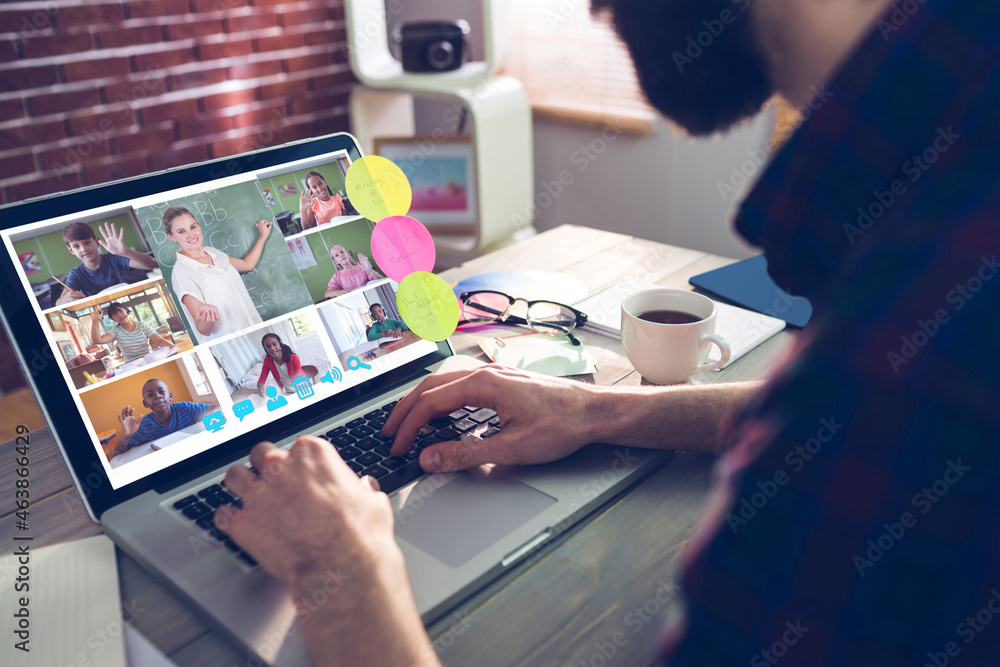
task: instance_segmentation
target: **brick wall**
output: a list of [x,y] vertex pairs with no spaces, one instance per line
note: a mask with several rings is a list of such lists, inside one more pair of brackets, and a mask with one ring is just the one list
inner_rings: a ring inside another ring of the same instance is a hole
[[0,201],[9,202],[168,168],[304,138],[348,129],[347,97],[354,80],[346,61],[343,0],[141,0],[131,1],[51,0],[0,4]]

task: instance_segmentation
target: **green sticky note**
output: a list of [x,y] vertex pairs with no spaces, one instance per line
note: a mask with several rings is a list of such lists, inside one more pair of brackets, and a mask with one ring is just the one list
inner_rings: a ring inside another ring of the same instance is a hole
[[455,331],[459,318],[459,303],[452,290],[445,281],[438,276],[428,272],[418,271],[410,274],[401,281],[397,293],[397,306],[401,316],[409,329],[422,338],[436,342],[443,341]]

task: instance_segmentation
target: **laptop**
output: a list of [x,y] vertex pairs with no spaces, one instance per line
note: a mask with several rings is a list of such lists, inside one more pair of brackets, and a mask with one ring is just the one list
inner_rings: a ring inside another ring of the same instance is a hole
[[[0,308],[4,324],[89,514],[119,547],[206,618],[212,626],[269,665],[308,665],[302,633],[296,631],[294,606],[287,589],[258,566],[251,555],[210,524],[214,508],[237,500],[220,483],[230,465],[246,465],[250,448],[265,438],[287,448],[300,433],[326,438],[358,474],[373,474],[389,492],[396,517],[396,534],[423,621],[430,624],[660,465],[669,454],[591,445],[564,461],[537,467],[484,466],[464,473],[425,475],[415,460],[421,449],[441,438],[483,439],[500,428],[494,412],[472,405],[428,424],[416,448],[402,458],[391,457],[379,430],[392,406],[430,372],[472,361],[455,355],[449,343],[425,341],[407,331],[383,347],[368,340],[372,304],[379,303],[388,317],[400,319],[395,303],[396,284],[381,274],[350,291],[329,288],[338,269],[331,258],[333,245],[370,257],[371,222],[345,209],[306,228],[299,213],[308,175],[319,172],[331,191],[349,200],[344,178],[348,167],[362,155],[355,137],[342,133],[0,207],[0,271],[7,290]],[[148,329],[148,353],[126,360],[121,353],[136,347],[106,314],[110,303],[120,304],[135,328]],[[114,258],[103,250],[99,260],[79,243],[71,254],[63,235],[83,237],[90,233],[74,222],[86,224],[100,240],[117,235]],[[292,379],[281,362],[266,365],[264,342],[277,338],[298,357],[302,372]],[[178,254],[182,249],[242,259],[243,274]],[[129,269],[101,282],[101,265]],[[214,328],[199,311],[206,305],[216,308]],[[217,280],[230,280],[220,301]],[[91,274],[82,282],[80,263]]]

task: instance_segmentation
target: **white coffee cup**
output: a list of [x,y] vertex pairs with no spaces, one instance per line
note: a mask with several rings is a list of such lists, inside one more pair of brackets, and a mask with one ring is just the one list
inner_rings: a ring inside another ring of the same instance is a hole
[[[715,334],[717,310],[714,302],[705,296],[684,290],[665,288],[656,288],[633,293],[623,300],[621,308],[621,340],[627,356],[635,369],[649,382],[660,385],[685,382],[691,375],[721,367],[729,361],[732,352],[726,340]],[[640,318],[653,311],[675,311],[689,315],[694,321],[683,323],[662,323]],[[720,348],[721,358],[713,363],[705,363],[712,342]]]

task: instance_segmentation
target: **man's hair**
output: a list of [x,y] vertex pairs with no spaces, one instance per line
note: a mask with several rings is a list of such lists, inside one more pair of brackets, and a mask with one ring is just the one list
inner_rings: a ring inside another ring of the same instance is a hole
[[[591,0],[591,12],[597,15],[609,11],[613,14],[615,29],[629,49],[641,87],[651,105],[694,136],[703,136],[727,129],[755,115],[772,95],[773,88],[768,69],[755,35],[751,15],[752,0]],[[709,45],[699,44],[700,32],[691,33],[697,28],[715,39]],[[707,32],[712,25],[722,32],[718,34]],[[720,15],[733,19],[723,24]]]
[[93,238],[96,239],[97,237],[93,230],[88,224],[81,222],[73,222],[66,226],[63,231],[63,240],[68,245],[73,241],[82,241]]
[[370,315],[371,313],[374,317],[374,310],[373,310],[376,306],[383,310],[384,313],[384,308],[382,307],[380,303],[374,303],[370,305],[369,309]]
[[108,316],[113,318],[113,315],[118,312],[121,311],[128,313],[128,309],[123,305],[116,302],[114,302],[108,305],[106,313]]
[[168,235],[172,233],[172,224],[175,219],[184,215],[188,215],[194,218],[193,214],[185,207],[175,206],[167,209],[164,213],[162,218],[165,231]]

